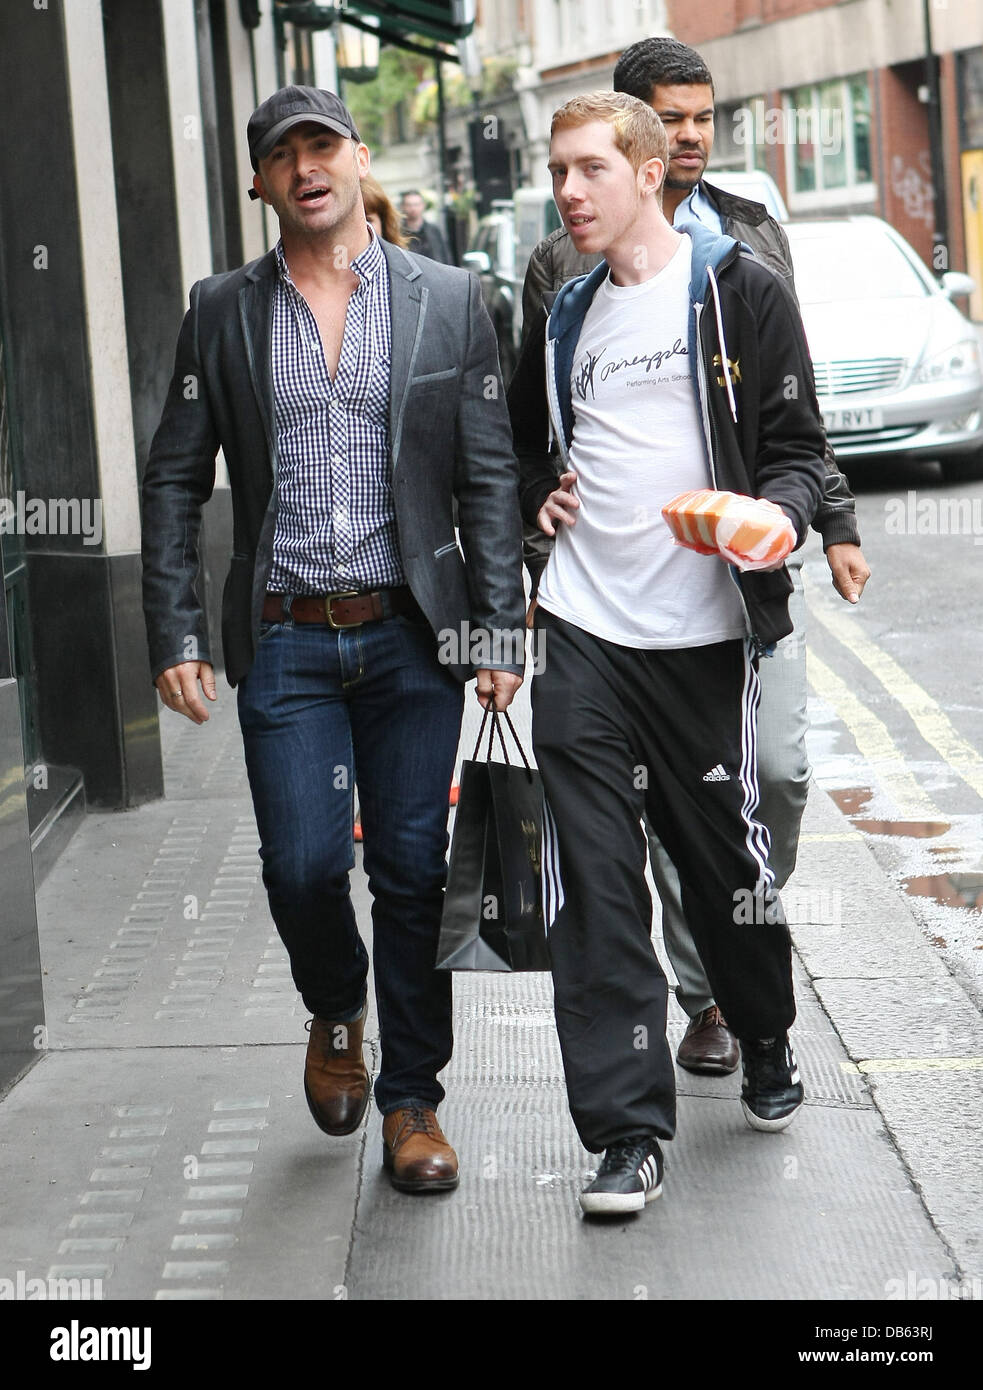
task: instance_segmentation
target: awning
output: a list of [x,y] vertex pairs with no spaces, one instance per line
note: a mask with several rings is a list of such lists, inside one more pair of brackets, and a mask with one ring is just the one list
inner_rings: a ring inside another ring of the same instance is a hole
[[343,11],[355,11],[378,18],[385,30],[404,35],[419,35],[452,44],[466,38],[471,34],[475,21],[475,0],[344,0]]

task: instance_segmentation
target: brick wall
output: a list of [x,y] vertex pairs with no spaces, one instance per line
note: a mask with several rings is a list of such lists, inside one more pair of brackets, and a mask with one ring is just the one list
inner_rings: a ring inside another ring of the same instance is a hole
[[927,262],[931,261],[934,218],[931,167],[926,108],[918,99],[917,90],[924,80],[924,66],[914,62],[879,70],[875,75],[878,99],[873,122],[875,142],[879,157],[875,174],[880,192],[878,213],[900,232]]
[[[925,82],[924,65],[919,59],[871,71],[873,176],[880,196],[873,210],[907,238],[927,263],[931,265],[934,212],[927,107],[918,100],[918,88]],[[667,0],[667,25],[678,38],[697,47],[759,25],[763,26],[830,8],[841,0],[695,0]],[[949,232],[949,269],[962,269],[966,263],[961,195],[955,55],[947,52],[940,57],[943,159],[945,167]],[[765,166],[788,199],[783,146],[765,146]],[[781,92],[777,88],[761,93],[768,107],[781,105]],[[857,52],[856,72],[869,57],[868,52]],[[847,75],[839,72],[816,73],[815,79]],[[773,82],[781,82],[782,73],[768,73]]]
[[733,34],[737,29],[757,23],[769,23],[806,14],[838,4],[841,0],[696,0],[667,0],[667,23],[671,32],[682,41],[694,45]]

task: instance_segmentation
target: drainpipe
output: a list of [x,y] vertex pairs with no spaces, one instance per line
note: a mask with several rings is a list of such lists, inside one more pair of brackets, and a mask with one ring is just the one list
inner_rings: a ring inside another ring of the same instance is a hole
[[928,94],[927,113],[933,189],[934,213],[932,269],[938,274],[949,269],[947,200],[944,162],[942,146],[941,109],[939,86],[939,64],[933,48],[930,0],[923,0],[925,47],[925,75]]

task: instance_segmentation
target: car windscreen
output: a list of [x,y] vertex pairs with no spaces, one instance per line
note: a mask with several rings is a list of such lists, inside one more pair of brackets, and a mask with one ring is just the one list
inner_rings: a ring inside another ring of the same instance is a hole
[[925,297],[929,291],[910,261],[890,238],[857,228],[823,235],[788,225],[797,294],[801,304],[815,304],[846,300],[851,301]]

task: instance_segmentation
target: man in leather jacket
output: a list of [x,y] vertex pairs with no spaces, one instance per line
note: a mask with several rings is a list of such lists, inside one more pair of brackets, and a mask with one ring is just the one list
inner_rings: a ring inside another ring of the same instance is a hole
[[[729,193],[703,178],[714,139],[713,81],[709,70],[697,51],[672,38],[654,37],[635,44],[622,55],[614,72],[614,87],[649,103],[661,118],[668,134],[670,161],[664,192],[664,212],[677,229],[699,223],[742,242],[795,293],[789,243],[781,226],[761,204]],[[761,797],[758,814],[771,832],[770,864],[779,890],[794,870],[799,831],[811,773],[805,744],[807,691],[804,637],[805,608],[801,577],[802,551],[798,549],[786,562],[795,588],[788,604],[795,631],[778,644],[774,657],[760,664],[762,694],[759,715],[758,770]],[[726,1074],[736,1069],[739,1060],[737,1042],[718,1009],[683,914],[678,875],[656,835],[648,833],[653,874],[662,900],[664,942],[678,980],[677,999],[691,1021],[676,1058],[686,1069],[707,1074]],[[821,536],[835,589],[849,602],[858,601],[870,572],[860,547],[854,498],[826,440],[824,493],[812,524]],[[578,253],[565,226],[541,241],[531,255],[522,292],[524,340],[544,306],[549,310],[556,291],[571,278],[590,272],[603,257]],[[545,536],[527,525],[524,536],[524,554],[535,588],[552,546]]]

